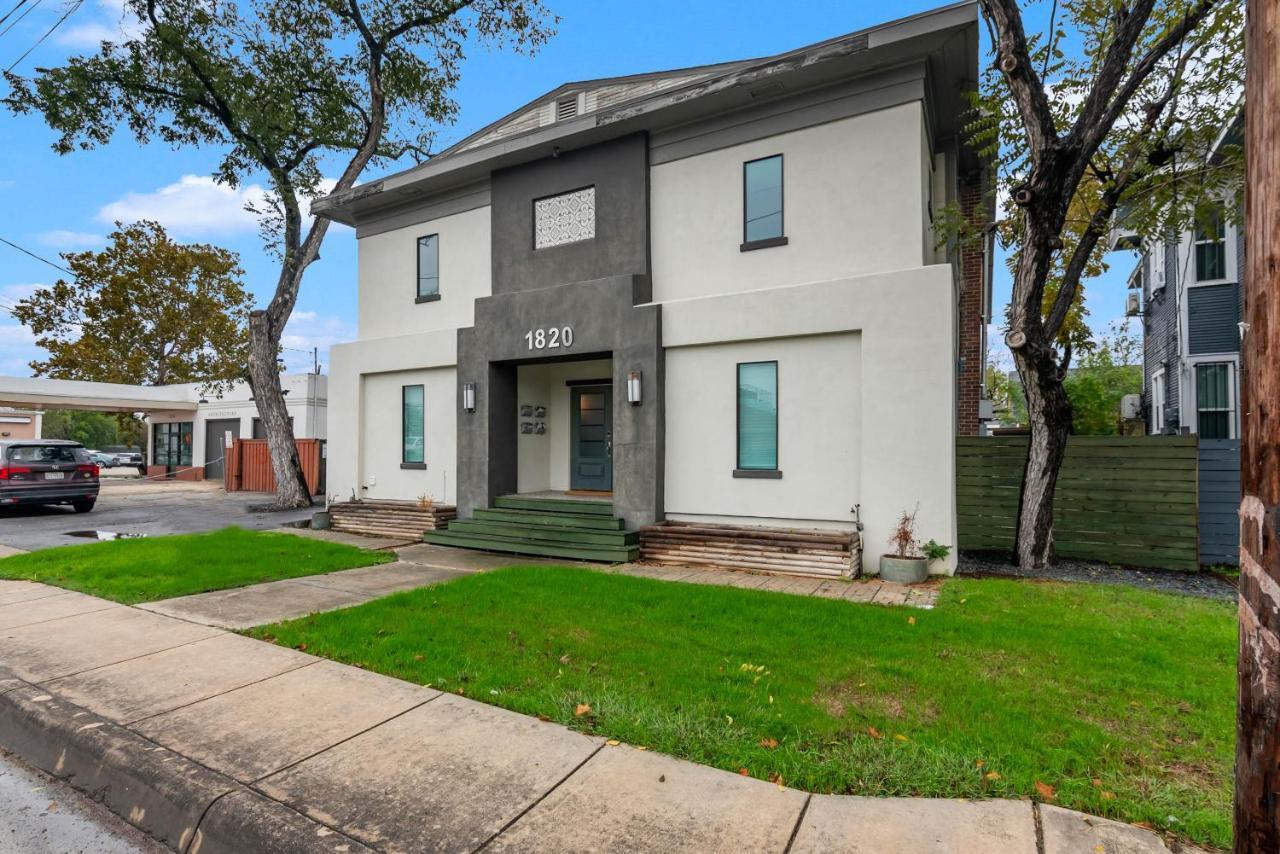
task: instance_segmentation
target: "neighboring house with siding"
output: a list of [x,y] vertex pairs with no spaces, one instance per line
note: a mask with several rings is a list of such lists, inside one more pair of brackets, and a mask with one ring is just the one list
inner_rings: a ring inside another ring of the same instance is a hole
[[921,538],[955,543],[955,436],[979,431],[984,316],[990,314],[989,252],[938,249],[932,219],[942,205],[981,206],[986,172],[963,140],[966,94],[977,85],[977,5],[967,1],[767,58],[562,85],[418,166],[316,201],[313,212],[355,227],[358,241],[358,339],[331,350],[329,498],[428,500],[454,505],[464,522],[505,496],[606,496],[627,531],[663,520],[852,531],[861,518],[870,555],[879,554],[899,514],[918,507]]
[[[1236,439],[1239,433],[1240,322],[1243,316],[1242,274],[1244,261],[1243,231],[1235,223],[1239,217],[1227,216],[1227,206],[1239,206],[1240,198],[1224,199],[1222,211],[1209,222],[1160,242],[1142,241],[1121,233],[1113,243],[1118,247],[1136,248],[1141,255],[1128,283],[1130,288],[1139,293],[1144,337],[1144,373],[1143,408],[1149,434],[1193,433],[1208,439]],[[1242,113],[1224,132],[1214,153],[1226,145],[1239,145],[1242,138]]]

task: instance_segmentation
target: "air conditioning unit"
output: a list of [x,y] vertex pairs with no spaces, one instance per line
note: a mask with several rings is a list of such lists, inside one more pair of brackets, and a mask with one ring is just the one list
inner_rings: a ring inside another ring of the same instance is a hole
[[1122,396],[1120,403],[1120,412],[1122,420],[1138,420],[1141,416],[1141,396],[1138,394],[1129,394]]
[[1131,291],[1126,294],[1126,307],[1125,312],[1126,316],[1135,316],[1141,313],[1141,296],[1139,292]]
[[978,406],[978,419],[981,421],[989,421],[994,419],[994,405],[992,399],[979,399]]
[[1165,271],[1158,269],[1153,271],[1151,278],[1151,286],[1153,292],[1162,289],[1165,284]]

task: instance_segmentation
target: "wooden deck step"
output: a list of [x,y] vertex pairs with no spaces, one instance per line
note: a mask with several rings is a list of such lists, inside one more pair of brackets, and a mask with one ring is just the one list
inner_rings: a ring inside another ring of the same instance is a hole
[[531,510],[505,509],[477,509],[473,511],[473,518],[479,520],[567,528],[575,528],[605,530],[623,530],[624,524],[621,519],[594,514],[548,513]]
[[638,556],[639,548],[635,546],[576,546],[565,543],[541,543],[529,540],[519,540],[456,532],[452,530],[429,532],[424,535],[425,542],[435,544],[508,553],[615,563],[633,561]]
[[383,537],[401,537],[411,540],[419,540],[425,532],[445,528],[456,516],[456,508],[450,505],[422,505],[417,502],[404,501],[366,500],[362,501],[333,503],[329,507],[331,529],[336,531]]
[[664,565],[675,565],[799,574],[825,577],[850,575],[857,571],[860,554],[857,533],[849,532],[722,525],[699,523],[667,522],[642,528],[640,534],[641,560]]
[[539,542],[589,546],[637,546],[639,542],[639,532],[632,531],[553,527],[545,525],[516,524],[479,520],[461,520],[451,522],[448,530],[455,532]]
[[502,509],[530,510],[549,513],[566,513],[582,515],[596,515],[610,517],[614,514],[612,503],[603,501],[529,497],[516,495],[501,496],[495,500],[495,507]]

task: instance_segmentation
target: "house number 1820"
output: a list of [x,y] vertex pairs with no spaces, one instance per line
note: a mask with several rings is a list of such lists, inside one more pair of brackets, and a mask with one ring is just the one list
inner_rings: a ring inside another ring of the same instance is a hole
[[560,327],[542,328],[528,331],[525,335],[526,343],[529,350],[535,350],[567,348],[573,344],[573,329],[569,326]]

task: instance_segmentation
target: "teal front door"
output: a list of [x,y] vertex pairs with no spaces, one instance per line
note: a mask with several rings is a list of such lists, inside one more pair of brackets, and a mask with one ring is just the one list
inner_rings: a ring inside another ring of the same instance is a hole
[[612,446],[611,389],[608,385],[571,388],[571,463],[570,488],[574,490],[612,491]]

